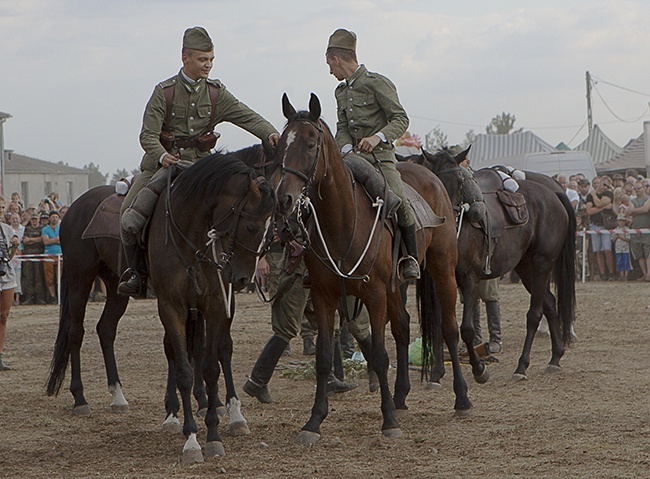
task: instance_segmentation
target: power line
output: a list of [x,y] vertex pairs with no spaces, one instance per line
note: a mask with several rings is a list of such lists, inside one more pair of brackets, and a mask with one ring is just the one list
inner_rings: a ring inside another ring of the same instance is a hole
[[605,101],[595,83],[593,83],[593,88],[596,92],[603,103],[609,112],[616,118],[620,121],[626,123],[633,123],[637,122],[643,118],[646,114],[650,108],[650,103],[646,107],[645,111],[637,118],[630,120],[626,120],[618,116],[610,107]]
[[648,97],[650,97],[650,94],[642,92],[637,91],[629,88],[614,84],[615,83],[608,82],[592,75],[590,76],[597,81],[592,82],[595,88],[595,84],[599,82],[602,83],[633,93]]

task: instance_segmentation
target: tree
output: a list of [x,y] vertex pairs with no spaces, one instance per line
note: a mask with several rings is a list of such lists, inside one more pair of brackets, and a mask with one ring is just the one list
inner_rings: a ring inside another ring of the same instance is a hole
[[447,136],[438,126],[425,135],[425,149],[432,152],[447,146]]
[[512,131],[516,120],[515,116],[508,113],[503,112],[503,113],[494,117],[486,128],[486,134],[507,134],[519,132],[523,129]]
[[476,139],[476,135],[473,129],[472,129],[467,132],[466,132],[464,140],[462,141],[460,145],[463,149],[463,150],[470,146],[472,144],[473,144]]
[[105,185],[107,180],[108,174],[101,173],[99,169],[99,165],[95,165],[92,161],[90,164],[84,166],[83,169],[89,173],[89,188],[91,188],[102,185]]
[[134,169],[130,172],[126,169],[118,169],[113,175],[111,180],[109,184],[111,185],[115,185],[119,180],[123,178],[127,178],[132,175],[136,175],[140,173],[140,169]]

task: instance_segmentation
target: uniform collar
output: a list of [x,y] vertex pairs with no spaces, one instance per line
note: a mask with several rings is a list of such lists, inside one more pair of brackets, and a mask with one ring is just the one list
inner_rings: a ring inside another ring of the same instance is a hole
[[361,64],[360,64],[355,71],[351,76],[351,77],[346,80],[346,84],[349,86],[353,84],[356,79],[357,79],[367,72],[365,65]]
[[195,80],[190,79],[184,72],[182,68],[179,73],[180,83],[186,88],[188,92],[192,93],[193,92],[198,92],[203,84],[203,79]]

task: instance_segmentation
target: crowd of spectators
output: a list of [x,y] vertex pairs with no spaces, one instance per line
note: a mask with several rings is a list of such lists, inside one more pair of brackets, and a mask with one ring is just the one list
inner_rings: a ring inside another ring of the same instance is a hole
[[576,211],[578,230],[586,232],[586,255],[582,251],[580,240],[578,244],[580,263],[586,261],[587,280],[639,280],[650,281],[650,233],[636,231],[650,229],[650,180],[640,175],[634,170],[628,170],[625,175],[618,174],[597,176],[591,182],[582,175],[573,175],[568,178],[560,174],[555,178],[564,188]]
[[[20,242],[18,250],[11,263],[16,274],[16,280],[17,286],[14,290],[13,305],[44,304],[55,304],[57,300],[57,274],[58,256],[61,252],[59,241],[59,224],[68,208],[59,201],[58,193],[51,193],[37,204],[25,205],[18,192],[13,192],[9,202],[4,198],[0,196],[0,218],[9,225]],[[46,254],[50,257],[42,256]]]

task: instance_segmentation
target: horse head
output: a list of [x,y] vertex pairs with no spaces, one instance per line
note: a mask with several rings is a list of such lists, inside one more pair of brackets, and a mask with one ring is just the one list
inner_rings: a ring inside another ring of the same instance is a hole
[[332,146],[325,143],[332,143],[334,139],[327,141],[331,136],[325,124],[320,120],[321,106],[318,97],[312,93],[310,97],[309,111],[296,111],[285,92],[282,98],[282,105],[283,113],[288,121],[278,144],[277,159],[281,164],[280,168],[276,170],[272,178],[273,183],[277,185],[276,193],[278,202],[277,209],[282,216],[288,216],[295,210],[299,200],[304,197],[313,184],[318,184],[325,175],[326,166],[321,159],[325,157],[325,149]]

